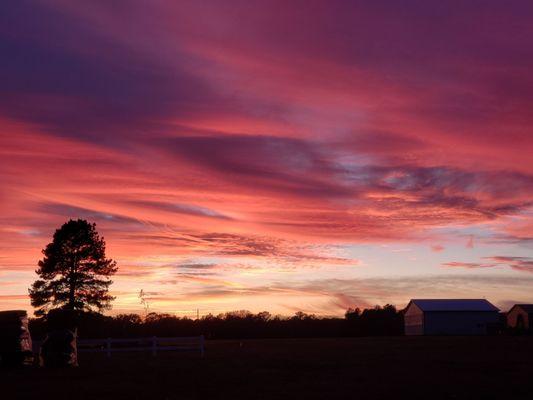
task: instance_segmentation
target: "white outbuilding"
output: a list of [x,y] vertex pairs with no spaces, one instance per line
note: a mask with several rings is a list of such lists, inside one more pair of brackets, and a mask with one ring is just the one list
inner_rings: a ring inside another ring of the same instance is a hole
[[414,299],[409,302],[404,312],[405,335],[486,335],[490,329],[498,324],[499,318],[499,309],[484,299]]

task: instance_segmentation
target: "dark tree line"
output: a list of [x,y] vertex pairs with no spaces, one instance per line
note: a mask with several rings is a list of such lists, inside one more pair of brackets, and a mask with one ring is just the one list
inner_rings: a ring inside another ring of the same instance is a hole
[[[363,310],[351,309],[347,311],[344,318],[323,318],[300,312],[289,318],[272,315],[266,311],[255,314],[245,311],[230,312],[216,316],[208,315],[197,320],[184,317],[178,317],[167,314],[150,313],[143,318],[136,314],[120,314],[116,316],[105,316],[99,313],[81,312],[76,316],[79,338],[168,336],[191,336],[204,335],[209,339],[285,338],[325,337],[399,335],[403,334],[403,316],[393,305]],[[41,339],[51,327],[45,318],[30,320],[30,329],[34,338]]]
[[346,312],[345,317],[349,336],[372,336],[395,335],[403,334],[403,330],[404,324],[402,312],[396,310],[395,306],[387,304],[383,307],[376,306],[370,309],[365,309],[362,311],[358,308],[354,309],[350,309]]

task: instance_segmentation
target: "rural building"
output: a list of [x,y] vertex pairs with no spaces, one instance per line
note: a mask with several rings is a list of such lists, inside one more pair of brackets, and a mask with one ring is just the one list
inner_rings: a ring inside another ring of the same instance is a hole
[[414,299],[409,302],[404,312],[405,335],[482,335],[487,334],[490,329],[498,324],[499,318],[499,309],[484,299]]
[[533,331],[533,304],[515,304],[509,311],[507,314],[507,326],[513,328]]

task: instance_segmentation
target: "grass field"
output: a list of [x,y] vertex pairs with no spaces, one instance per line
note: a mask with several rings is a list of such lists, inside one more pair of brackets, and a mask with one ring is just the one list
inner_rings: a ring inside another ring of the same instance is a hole
[[1,371],[1,399],[246,399],[398,399],[402,398],[439,399],[533,399],[533,337],[399,337],[373,338],[257,340],[240,341],[212,341],[206,343],[206,356],[202,359],[197,355],[169,352],[153,357],[148,353],[114,354],[110,360],[102,354],[80,354],[80,368],[55,370],[35,369]]

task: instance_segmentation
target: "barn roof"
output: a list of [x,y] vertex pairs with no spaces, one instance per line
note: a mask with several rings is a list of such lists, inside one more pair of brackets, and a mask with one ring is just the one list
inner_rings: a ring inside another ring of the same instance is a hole
[[500,310],[485,299],[412,299],[409,304],[413,303],[423,311],[496,311]]
[[511,308],[519,307],[525,311],[527,313],[533,313],[533,304],[516,304]]

